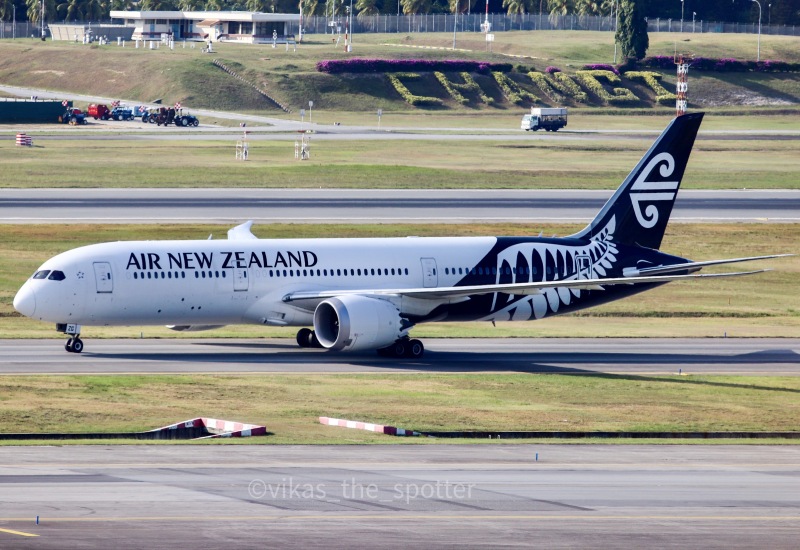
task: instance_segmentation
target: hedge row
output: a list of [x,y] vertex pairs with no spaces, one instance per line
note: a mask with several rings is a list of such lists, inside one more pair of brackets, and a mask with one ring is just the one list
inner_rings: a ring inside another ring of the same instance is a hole
[[[692,70],[724,72],[763,72],[767,73],[778,72],[800,72],[800,63],[791,63],[783,61],[768,60],[760,61],[742,61],[730,58],[722,58],[718,59],[712,58],[699,57],[692,59],[689,63]],[[637,63],[641,67],[675,70],[675,62],[673,56],[651,56]]]
[[490,72],[510,72],[513,68],[511,63],[492,63],[477,61],[447,60],[403,59],[365,59],[356,58],[344,60],[323,60],[316,64],[317,71],[334,74],[341,73],[371,73],[416,72],[429,72],[433,71],[446,72],[471,72],[488,74]]

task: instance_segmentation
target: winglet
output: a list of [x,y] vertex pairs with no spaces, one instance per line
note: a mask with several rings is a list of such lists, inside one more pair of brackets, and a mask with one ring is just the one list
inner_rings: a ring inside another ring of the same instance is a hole
[[248,240],[257,239],[259,238],[252,234],[251,229],[254,220],[250,220],[246,222],[228,230],[227,234],[228,236],[228,240]]

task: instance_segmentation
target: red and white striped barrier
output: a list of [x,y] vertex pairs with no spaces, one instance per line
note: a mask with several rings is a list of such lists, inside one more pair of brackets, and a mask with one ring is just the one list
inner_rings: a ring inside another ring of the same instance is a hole
[[24,133],[18,133],[16,136],[16,146],[26,146],[30,147],[33,145],[32,141],[32,137]]
[[245,437],[263,435],[267,435],[267,427],[243,423],[201,417],[181,422],[153,430],[151,432],[195,428],[204,428],[213,434],[196,439],[224,437]]
[[396,436],[421,436],[421,433],[391,426],[380,425],[369,423],[323,417],[319,417],[319,422],[324,425],[342,427],[354,429],[358,429]]

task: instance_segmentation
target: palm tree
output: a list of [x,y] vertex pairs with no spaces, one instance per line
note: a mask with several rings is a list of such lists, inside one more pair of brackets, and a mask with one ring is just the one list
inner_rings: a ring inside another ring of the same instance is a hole
[[[41,0],[26,0],[27,15],[28,19],[31,23],[40,23],[41,9]],[[45,10],[44,21],[52,21],[56,19],[57,12],[56,7],[55,0],[44,0]]]
[[377,0],[358,0],[355,6],[356,13],[359,19],[370,16],[376,15],[380,12],[377,6]]
[[585,15],[592,16],[603,15],[603,4],[602,0],[575,0],[575,13],[579,15]]
[[512,15],[516,14],[523,15],[531,11],[530,0],[503,0],[502,8],[507,8],[507,14]]
[[422,13],[429,13],[431,6],[431,0],[401,0],[401,4],[404,14],[409,15],[414,15]]

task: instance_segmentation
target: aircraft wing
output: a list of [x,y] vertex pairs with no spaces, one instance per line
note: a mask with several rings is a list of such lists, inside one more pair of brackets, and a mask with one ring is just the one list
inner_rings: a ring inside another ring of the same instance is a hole
[[490,294],[499,292],[515,295],[526,295],[539,294],[543,289],[554,288],[574,288],[586,290],[604,290],[604,287],[612,285],[657,284],[683,280],[740,276],[755,274],[771,270],[763,269],[753,271],[712,274],[666,275],[589,279],[569,279],[557,281],[478,285],[453,287],[413,288],[378,289],[374,288],[329,290],[323,291],[299,291],[290,293],[283,297],[284,303],[307,300],[320,300],[345,295],[402,296],[420,299],[443,300],[458,300],[467,298],[472,295]]

